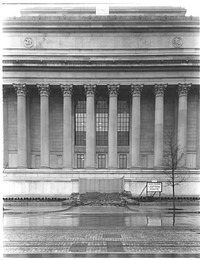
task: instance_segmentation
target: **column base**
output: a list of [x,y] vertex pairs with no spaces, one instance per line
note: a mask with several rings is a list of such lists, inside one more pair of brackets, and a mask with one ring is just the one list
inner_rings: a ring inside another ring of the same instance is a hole
[[187,167],[185,166],[181,166],[183,167],[177,167],[177,170],[180,171],[182,170],[185,171],[187,170]]
[[165,168],[162,166],[154,166],[154,169],[157,170],[163,170]]
[[64,167],[61,169],[65,170],[69,170],[67,171],[72,170],[72,167]]
[[138,170],[136,169],[141,169],[141,166],[131,166],[130,170],[131,169],[134,170],[134,169]]

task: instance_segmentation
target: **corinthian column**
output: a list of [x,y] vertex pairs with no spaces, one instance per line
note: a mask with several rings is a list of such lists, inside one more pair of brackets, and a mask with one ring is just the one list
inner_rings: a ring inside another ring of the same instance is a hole
[[197,168],[200,169],[200,87],[199,89],[198,93],[199,91],[198,106],[198,139],[197,154],[197,161],[196,159],[197,163]]
[[41,167],[45,168],[49,168],[49,84],[37,84],[38,90],[39,88],[40,98],[40,126],[41,132],[40,130],[41,138],[40,144],[41,146],[40,154],[41,162]]
[[136,85],[131,84],[132,104],[132,114],[131,133],[131,141],[132,139],[131,148],[131,167],[134,168],[139,167],[140,165],[140,107],[141,93],[143,86],[143,84],[139,85],[138,84]]
[[27,168],[27,131],[26,112],[26,84],[13,84],[17,94],[17,130],[18,150],[18,167],[21,168]]
[[178,97],[179,95],[178,104],[178,139],[179,157],[181,153],[182,154],[183,154],[182,158],[178,166],[180,167],[184,167],[186,166],[186,162],[187,144],[187,95],[189,90],[191,86],[191,84],[178,84]]
[[71,101],[73,85],[72,84],[68,85],[67,84],[63,85],[61,83],[61,88],[63,95],[63,168],[68,168],[68,169],[72,168],[72,101]]
[[113,168],[117,168],[117,97],[120,85],[108,85],[109,99],[109,123],[108,142],[108,167],[112,169]]
[[84,85],[84,88],[86,92],[86,98],[87,96],[86,103],[86,168],[95,168],[96,148],[96,142],[95,116],[95,93],[96,85]]
[[154,143],[154,167],[157,168],[162,167],[163,159],[163,140],[164,120],[164,90],[166,89],[167,85],[168,84],[162,85],[164,84],[155,84],[155,90],[154,88],[155,98],[155,124]]

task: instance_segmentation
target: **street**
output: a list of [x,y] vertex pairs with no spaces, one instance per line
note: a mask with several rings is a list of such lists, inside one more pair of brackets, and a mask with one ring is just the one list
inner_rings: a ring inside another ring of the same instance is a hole
[[145,203],[139,206],[133,206],[129,208],[122,207],[94,206],[77,207],[69,209],[63,206],[29,206],[7,207],[4,214],[4,257],[109,257],[200,257],[200,231],[199,204],[191,202],[188,206],[187,203],[181,203],[177,205],[176,215],[171,209],[171,203],[162,203]]

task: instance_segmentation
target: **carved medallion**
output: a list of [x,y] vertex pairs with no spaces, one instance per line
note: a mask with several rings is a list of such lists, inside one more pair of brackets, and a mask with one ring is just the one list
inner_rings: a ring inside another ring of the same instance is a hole
[[28,37],[27,36],[24,40],[24,46],[27,48],[32,48],[33,46],[33,42],[32,38]]
[[172,45],[176,48],[180,48],[183,44],[183,41],[181,37],[174,37],[172,41]]

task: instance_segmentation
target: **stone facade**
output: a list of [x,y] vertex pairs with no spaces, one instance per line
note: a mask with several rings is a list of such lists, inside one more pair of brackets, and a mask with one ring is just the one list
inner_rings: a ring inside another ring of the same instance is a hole
[[95,10],[89,8],[80,13],[71,9],[63,11],[57,10],[53,17],[50,9],[45,11],[35,10],[22,10],[21,17],[11,17],[6,19],[3,24],[5,43],[3,54],[4,126],[4,167],[5,193],[10,195],[15,194],[37,194],[62,195],[79,191],[79,178],[123,178],[125,190],[129,190],[135,195],[139,195],[147,181],[157,180],[163,182],[163,194],[167,196],[171,193],[164,170],[165,166],[163,160],[168,152],[168,135],[173,132],[173,137],[183,152],[181,164],[177,171],[181,175],[188,175],[187,181],[181,184],[177,189],[177,195],[199,195],[200,154],[200,100],[198,47],[199,43],[199,18],[185,16],[185,8],[160,8],[156,12],[150,8],[129,9],[129,15],[123,10],[111,7],[109,16],[95,16]]

